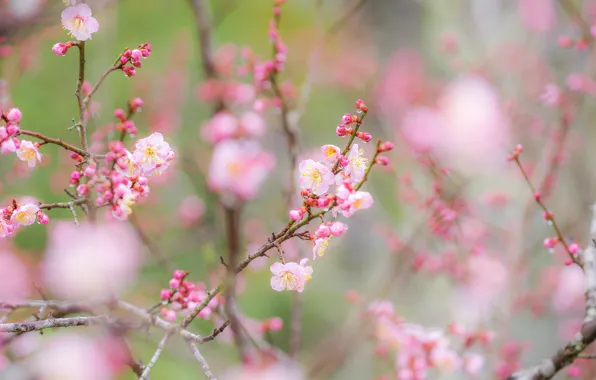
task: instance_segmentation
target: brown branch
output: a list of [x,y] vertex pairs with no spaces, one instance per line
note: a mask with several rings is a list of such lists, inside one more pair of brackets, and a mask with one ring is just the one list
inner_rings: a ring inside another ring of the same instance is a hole
[[197,24],[200,48],[201,58],[204,73],[206,77],[212,79],[217,78],[217,73],[213,58],[212,35],[212,29],[210,17],[208,15],[204,0],[191,0],[191,1]]
[[61,328],[77,326],[109,325],[117,325],[117,320],[113,318],[103,315],[97,316],[82,317],[82,316],[66,318],[50,318],[38,321],[28,322],[4,323],[0,324],[0,332],[19,333],[23,333],[33,331],[39,331],[52,328]]
[[26,135],[38,138],[46,143],[54,144],[62,147],[67,150],[74,152],[84,157],[88,157],[91,155],[84,150],[83,150],[65,142],[60,139],[51,138],[40,133],[20,129],[19,135]]
[[78,104],[78,114],[79,119],[77,124],[77,128],[79,132],[81,141],[81,147],[83,151],[87,152],[88,150],[87,134],[86,127],[84,119],[84,112],[85,108],[82,90],[84,84],[85,76],[85,41],[79,41],[76,45],[79,51],[79,71],[76,91],[75,94]]

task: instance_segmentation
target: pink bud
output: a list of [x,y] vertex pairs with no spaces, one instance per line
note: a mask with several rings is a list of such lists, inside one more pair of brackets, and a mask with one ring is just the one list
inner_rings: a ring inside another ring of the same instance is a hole
[[120,57],[120,63],[122,64],[126,64],[128,62],[128,58],[123,55],[123,56]]
[[138,176],[137,182],[139,185],[144,186],[148,184],[148,179],[146,177],[140,176],[139,178]]
[[273,317],[275,318],[271,318],[268,322],[268,326],[270,331],[280,331],[283,327],[283,321],[282,319],[278,317]]
[[96,173],[96,167],[94,166],[87,166],[84,170],[83,175],[90,178],[94,176]]
[[53,45],[52,50],[53,53],[58,56],[63,56],[67,53],[68,49],[72,46],[71,44],[59,43],[55,43],[57,44]]
[[130,105],[133,111],[135,111],[143,106],[144,103],[142,99],[138,97],[135,98],[131,100]]
[[71,179],[76,181],[80,180],[81,176],[81,173],[77,171],[73,171],[71,174]]
[[578,244],[574,243],[573,243],[568,246],[569,249],[569,253],[574,254],[578,253],[579,252],[579,248]]
[[348,166],[349,163],[349,159],[345,156],[341,156],[343,157],[340,157],[339,161],[341,166],[345,167]]
[[37,219],[39,223],[45,225],[49,223],[49,219],[48,215],[40,211],[40,212],[37,213]]
[[332,235],[337,237],[342,235],[347,231],[348,227],[347,225],[341,222],[336,221],[330,224],[329,228]]
[[383,152],[390,151],[394,148],[394,144],[392,142],[388,141],[381,143],[378,149],[379,152]]
[[174,310],[167,310],[164,315],[164,317],[167,321],[174,322],[176,319],[176,314]]
[[132,77],[136,75],[136,70],[134,66],[125,66],[121,68],[126,77]]
[[551,249],[555,247],[555,246],[559,241],[558,237],[549,237],[551,238],[546,238],[543,243],[546,248]]
[[182,270],[175,270],[174,273],[174,279],[181,280],[185,277],[186,272]]
[[380,156],[375,159],[375,163],[381,165],[388,165],[390,161],[388,157],[384,156]]
[[114,116],[120,120],[122,121],[126,120],[126,115],[125,111],[119,108],[114,111]]
[[342,118],[342,124],[348,125],[351,124],[353,119],[351,114],[344,114]]
[[170,280],[169,283],[170,288],[176,289],[177,288],[180,286],[180,281],[174,278]]
[[367,132],[362,132],[360,131],[356,133],[356,136],[362,140],[362,141],[366,142],[370,142],[372,139],[372,138],[371,134]]
[[101,196],[100,196],[96,198],[96,205],[99,207],[103,206],[105,203],[105,198]]
[[131,58],[135,60],[141,60],[142,56],[143,58],[141,51],[137,49],[133,50],[132,50],[131,54]]
[[315,233],[316,238],[325,238],[330,236],[331,234],[331,232],[328,226],[324,224],[323,224],[319,226]]
[[19,127],[16,125],[12,124],[8,124],[6,128],[6,130],[9,136],[15,136],[19,131]]
[[341,124],[343,125],[339,125],[336,129],[336,135],[341,137],[346,135],[347,133],[347,129],[346,131],[345,125]]
[[89,190],[89,187],[85,184],[80,184],[76,189],[78,194],[80,195],[84,195],[88,194]]
[[0,126],[0,140],[3,140],[7,138],[8,137],[8,133],[5,127],[4,126]]
[[329,199],[325,197],[320,197],[322,198],[318,198],[317,202],[317,206],[320,208],[324,208],[328,207],[331,202],[330,199]]
[[169,300],[172,296],[173,293],[171,289],[164,289],[162,290],[161,291],[161,298],[164,302],[165,301]]
[[289,216],[291,220],[296,221],[300,221],[302,218],[304,214],[304,212],[300,209],[293,209],[289,212]]

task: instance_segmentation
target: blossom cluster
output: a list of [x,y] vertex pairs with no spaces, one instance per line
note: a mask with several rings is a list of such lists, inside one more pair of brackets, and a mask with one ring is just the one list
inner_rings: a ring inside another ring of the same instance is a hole
[[[169,282],[170,289],[162,289],[161,294],[162,304],[161,313],[164,318],[169,321],[175,321],[178,315],[183,315],[190,312],[198,306],[207,296],[205,284],[201,283],[193,283],[185,280],[189,273],[182,270],[176,270]],[[206,307],[199,312],[198,317],[205,319],[209,319],[213,312],[224,299],[217,296],[210,300]]]
[[[451,324],[446,331],[438,329],[431,329],[408,323],[402,318],[397,315],[390,301],[378,300],[370,303],[363,315],[373,320],[373,337],[377,345],[376,351],[378,355],[392,361],[398,380],[420,380],[428,378],[428,370],[436,370],[443,374],[454,374],[461,370],[468,375],[477,375],[484,366],[484,356],[469,350],[476,345],[485,348],[491,343],[494,337],[493,333],[485,330],[471,331],[458,324]],[[458,348],[452,343],[452,338],[459,338],[461,344]]]
[[[81,196],[87,196],[93,189],[96,194],[95,202],[97,207],[110,206],[114,217],[124,221],[132,212],[132,206],[141,198],[149,195],[148,177],[163,174],[171,164],[175,157],[175,153],[160,133],[154,133],[147,137],[136,141],[134,151],[127,150],[122,141],[117,140],[109,142],[109,150],[105,157],[105,166],[98,168],[97,162],[89,162],[85,167],[72,172],[70,182],[72,186],[76,186],[77,194]],[[83,158],[73,152],[72,157],[77,161],[81,162]],[[125,129],[130,131],[131,127]]]
[[19,226],[28,226],[34,224],[36,221],[41,224],[46,224],[49,222],[49,218],[39,207],[39,206],[33,203],[28,203],[18,204],[16,200],[13,200],[11,205],[5,208],[0,208],[0,238],[6,237],[12,234]]
[[[324,158],[323,162],[310,159],[303,160],[299,165],[299,181],[303,203],[301,207],[289,210],[290,224],[302,221],[306,215],[311,216],[314,208],[322,209],[324,213],[331,210],[333,216],[351,217],[357,211],[370,208],[375,203],[369,192],[359,190],[366,179],[367,174],[373,164],[388,164],[388,158],[378,154],[392,150],[394,145],[390,142],[379,142],[371,163],[364,155],[364,150],[352,142],[357,138],[366,143],[372,140],[370,133],[358,131],[368,108],[360,98],[356,103],[357,115],[347,114],[342,117],[342,124],[336,128],[338,137],[349,136],[349,141],[343,150],[333,144],[322,145],[321,150]],[[304,259],[299,263],[274,263],[270,269],[273,274],[271,281],[272,288],[277,291],[290,290],[302,292],[305,284],[312,276],[312,267],[306,265],[308,260]],[[322,223],[310,238],[314,244],[313,251],[313,260],[325,253],[331,239],[343,235],[347,228],[344,223],[337,221]]]
[[272,43],[273,49],[273,58],[262,62],[255,62],[253,66],[254,86],[261,92],[269,90],[271,86],[271,76],[282,71],[287,57],[287,48],[281,39],[278,27],[281,14],[281,6],[286,0],[276,0],[274,4],[273,13],[274,17],[269,24],[269,37]]

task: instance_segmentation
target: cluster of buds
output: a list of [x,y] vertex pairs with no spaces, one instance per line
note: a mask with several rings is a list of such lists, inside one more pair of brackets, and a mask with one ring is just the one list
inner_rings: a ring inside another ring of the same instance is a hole
[[274,4],[273,13],[274,18],[270,21],[269,28],[269,37],[273,46],[273,58],[254,65],[253,70],[254,79],[256,88],[262,91],[269,89],[271,84],[270,82],[271,76],[276,74],[282,71],[287,58],[287,48],[281,39],[279,31],[279,24],[281,13],[281,6],[286,0],[276,0]]
[[133,99],[128,102],[128,112],[125,112],[123,109],[119,108],[114,111],[114,116],[117,118],[118,122],[116,129],[121,132],[121,137],[127,134],[132,138],[134,138],[138,131],[138,130],[135,124],[131,119],[132,115],[133,115],[141,109],[144,103],[142,99],[137,97]]
[[136,75],[136,68],[141,68],[142,64],[141,60],[149,57],[152,51],[152,47],[148,42],[143,44],[139,45],[137,49],[126,49],[119,59],[120,67],[124,74],[128,77],[132,77]]
[[18,108],[12,108],[7,113],[3,113],[0,109],[0,119],[5,122],[5,126],[0,126],[0,153],[14,153],[18,148],[20,144],[19,140],[15,137],[19,134],[19,127],[22,114]]
[[514,148],[514,150],[512,154],[508,157],[508,161],[513,161],[517,160],[523,151],[523,147],[521,144],[517,144]]
[[[206,286],[202,283],[196,284],[186,280],[189,273],[182,270],[175,270],[172,277],[169,282],[169,289],[164,289],[160,292],[163,305],[161,309],[161,313],[164,318],[169,321],[175,321],[178,315],[183,315],[190,312],[198,306],[201,302],[207,298]],[[214,311],[223,300],[216,296],[199,312],[198,317],[205,319],[209,319]]]
[[6,237],[12,234],[19,226],[28,226],[34,224],[36,221],[40,224],[47,224],[49,221],[49,217],[40,210],[39,206],[32,203],[18,204],[14,199],[11,205],[0,210],[0,238]]

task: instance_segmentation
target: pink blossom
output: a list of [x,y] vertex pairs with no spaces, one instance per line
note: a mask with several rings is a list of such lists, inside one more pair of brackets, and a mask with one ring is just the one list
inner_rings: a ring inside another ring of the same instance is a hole
[[554,0],[518,0],[518,10],[521,20],[528,28],[537,32],[548,32],[553,26],[556,19],[556,10]]
[[334,145],[323,145],[321,148],[326,160],[330,163],[335,163],[339,157],[339,156],[341,152],[340,148]]
[[552,295],[552,302],[554,309],[560,312],[568,310],[574,306],[581,303],[584,297],[585,287],[585,278],[580,267],[574,266],[565,266],[560,270],[556,284],[556,287]]
[[0,143],[0,153],[13,153],[16,151],[17,147],[15,141],[15,139],[11,138],[5,140]]
[[61,14],[63,27],[68,30],[77,40],[84,41],[91,38],[91,34],[97,32],[99,29],[99,24],[96,19],[92,17],[92,12],[88,5],[83,3],[67,8]]
[[204,141],[214,144],[226,139],[233,137],[238,133],[239,127],[239,122],[236,117],[228,112],[222,111],[215,114],[201,129],[201,135]]
[[11,218],[11,222],[16,226],[20,225],[25,226],[31,225],[35,222],[37,218],[37,214],[40,210],[38,206],[33,204],[23,204],[18,207],[13,213]]
[[190,226],[194,223],[198,221],[203,215],[205,211],[205,206],[203,201],[195,195],[191,195],[183,199],[178,208],[178,218],[184,226]]
[[274,276],[271,279],[271,285],[273,289],[277,291],[290,290],[301,292],[304,290],[305,283],[311,278],[312,272],[312,267],[305,267],[306,261],[302,260],[300,264],[292,262],[284,264],[277,262],[271,265],[270,269]]
[[50,336],[31,358],[30,364],[28,368],[34,373],[34,377],[40,379],[77,379],[100,380],[112,380],[113,376],[108,357],[106,347],[102,347],[96,342],[85,336],[70,332],[65,332]]
[[254,112],[245,112],[240,118],[240,127],[243,132],[248,136],[254,137],[258,137],[263,136],[266,130],[265,122],[262,117],[258,114]]
[[435,348],[431,354],[431,358],[436,367],[442,371],[447,373],[451,373],[456,371],[460,369],[462,365],[462,361],[458,354],[454,350],[446,348]]
[[75,301],[104,298],[116,296],[126,289],[135,279],[136,272],[141,262],[141,246],[136,233],[129,225],[115,222],[90,224],[84,223],[78,226],[70,221],[56,223],[50,233],[49,241],[44,260],[43,270],[44,280],[50,290],[59,297]]
[[435,149],[440,140],[440,134],[444,128],[445,121],[438,111],[430,108],[419,107],[417,108],[412,108],[404,117],[402,124],[401,130],[411,149],[417,153],[427,153]]
[[339,207],[339,212],[346,217],[350,217],[357,211],[370,208],[373,204],[374,200],[372,196],[369,192],[361,191],[355,192],[350,192],[345,200]]
[[324,165],[311,159],[302,161],[299,165],[300,177],[299,183],[302,189],[308,189],[317,195],[322,195],[326,193],[331,185],[335,182],[335,178],[331,170]]
[[338,237],[342,235],[347,231],[348,227],[347,225],[341,222],[337,221],[332,223],[329,226],[330,231],[332,235]]
[[484,356],[475,353],[471,353],[463,356],[463,371],[469,375],[473,376],[478,374],[484,366],[485,362]]
[[315,240],[315,244],[313,248],[313,260],[314,260],[319,256],[323,256],[325,252],[328,247],[330,238],[319,238]]
[[544,89],[540,97],[541,101],[548,107],[554,107],[559,105],[561,101],[562,97],[562,91],[557,85],[553,84],[547,84]]
[[0,250],[0,299],[4,302],[14,302],[21,301],[27,298],[30,294],[32,281],[29,277],[27,269],[23,262],[15,255],[6,251]]
[[132,159],[142,167],[145,176],[149,176],[155,174],[156,170],[162,166],[167,164],[173,157],[173,152],[168,143],[164,141],[162,134],[156,132],[145,138],[138,140],[135,145],[135,150],[132,154]]
[[18,124],[20,121],[22,117],[22,115],[21,111],[17,108],[13,108],[9,110],[10,111],[6,114],[6,118],[9,120],[7,121]]
[[342,172],[349,178],[351,183],[355,184],[359,182],[363,179],[368,163],[368,160],[364,156],[364,151],[358,147],[358,144],[353,144],[347,157],[349,161],[348,165],[344,168]]
[[19,147],[16,152],[19,159],[23,161],[27,161],[29,167],[35,167],[37,161],[41,162],[41,155],[38,150],[35,144],[30,141],[22,140]]
[[213,190],[234,195],[244,200],[249,200],[255,198],[261,185],[275,164],[274,157],[269,153],[262,150],[257,142],[251,141],[234,140],[224,140],[215,146],[209,170],[209,185]]

